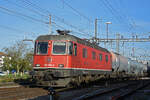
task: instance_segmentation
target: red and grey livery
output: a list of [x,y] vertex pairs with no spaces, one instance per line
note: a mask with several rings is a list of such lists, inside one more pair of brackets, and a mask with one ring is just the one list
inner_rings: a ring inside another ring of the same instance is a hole
[[72,84],[76,84],[78,85],[83,82],[87,82],[98,79],[102,77],[109,78],[112,74],[115,75],[122,74],[131,74],[129,70],[130,70],[130,66],[128,66],[128,59],[118,54],[111,52],[110,52],[106,49],[99,46],[94,43],[91,43],[83,39],[81,39],[72,35],[66,34],[66,32],[64,31],[58,31],[60,35],[46,35],[40,36],[36,39],[35,43],[35,47],[33,67],[34,71],[33,76],[34,79],[36,79],[36,83],[40,85],[57,86],[66,86]]

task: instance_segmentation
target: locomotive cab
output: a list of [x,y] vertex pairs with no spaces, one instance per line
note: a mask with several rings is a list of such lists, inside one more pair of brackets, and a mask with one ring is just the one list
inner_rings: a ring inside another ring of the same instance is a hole
[[71,57],[73,54],[73,43],[72,41],[64,40],[66,41],[58,40],[49,40],[47,41],[36,41],[35,45],[34,62],[34,67],[47,68],[45,67],[54,68],[67,68],[71,66]]

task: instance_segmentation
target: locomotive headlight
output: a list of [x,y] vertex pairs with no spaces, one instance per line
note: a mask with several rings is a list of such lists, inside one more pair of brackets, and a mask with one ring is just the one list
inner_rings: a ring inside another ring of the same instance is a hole
[[61,67],[64,67],[64,64],[60,64],[57,66]]
[[35,67],[40,67],[40,64],[36,64]]

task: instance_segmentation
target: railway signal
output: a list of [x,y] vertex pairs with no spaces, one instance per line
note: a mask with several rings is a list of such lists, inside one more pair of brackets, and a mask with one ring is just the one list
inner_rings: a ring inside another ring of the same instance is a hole
[[51,87],[49,87],[48,90],[49,99],[52,100],[54,100],[55,90]]

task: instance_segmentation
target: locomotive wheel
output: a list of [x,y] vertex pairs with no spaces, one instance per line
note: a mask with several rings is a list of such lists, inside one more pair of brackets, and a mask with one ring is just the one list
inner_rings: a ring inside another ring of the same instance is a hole
[[47,72],[44,76],[44,80],[48,81],[53,79],[52,75],[48,73]]
[[76,76],[72,82],[72,86],[77,88],[81,86],[82,79],[81,81],[81,76],[77,76],[77,78]]

